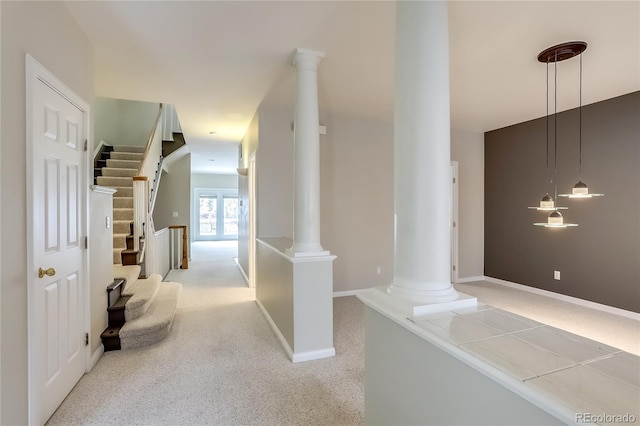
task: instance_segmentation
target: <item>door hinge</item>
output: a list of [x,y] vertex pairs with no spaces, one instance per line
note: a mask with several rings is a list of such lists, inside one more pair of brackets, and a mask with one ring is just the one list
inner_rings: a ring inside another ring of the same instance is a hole
[[84,146],[83,150],[86,152],[88,148],[88,141],[86,138],[84,141]]
[[89,333],[85,333],[85,346],[88,346],[89,344]]
[[456,183],[456,178],[455,177],[452,179],[454,184]]
[[453,271],[456,271],[456,266],[454,265],[452,265]]
[[456,227],[456,223],[454,220],[453,225],[454,229]]
[[85,236],[84,239],[84,248],[87,249],[88,249],[88,236]]

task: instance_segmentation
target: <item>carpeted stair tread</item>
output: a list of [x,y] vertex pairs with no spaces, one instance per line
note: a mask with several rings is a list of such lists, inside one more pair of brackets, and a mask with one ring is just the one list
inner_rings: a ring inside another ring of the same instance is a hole
[[113,146],[113,151],[116,152],[127,152],[144,153],[146,148],[146,146],[138,146],[120,145],[117,145]]
[[153,274],[145,279],[139,279],[132,284],[132,285],[122,292],[122,295],[132,295],[126,305],[125,311],[125,315],[127,322],[134,320],[144,315],[154,300],[159,289],[162,280],[162,276],[158,274]]
[[167,337],[171,328],[182,288],[181,284],[173,282],[162,282],[156,297],[144,316],[131,321],[127,320],[120,331],[121,349],[129,349],[149,345],[157,342]]
[[113,248],[116,249],[125,249],[126,247],[126,238],[128,234],[120,233],[114,233],[113,236]]
[[113,168],[119,168],[134,169],[138,170],[141,164],[141,161],[135,160],[126,160],[106,159],[106,167]]
[[127,220],[131,221],[133,220],[134,212],[133,208],[113,208],[113,219],[116,220]]
[[133,197],[115,197],[114,195],[113,200],[113,208],[133,208]]
[[113,220],[113,232],[116,234],[121,234],[125,233],[130,234],[130,225],[132,221],[133,220]]
[[144,153],[126,152],[112,152],[110,156],[111,159],[118,160],[128,160],[141,161],[143,158]]
[[96,179],[98,185],[110,187],[133,187],[133,181],[132,177],[125,177],[103,176],[98,176]]
[[122,263],[121,256],[121,252],[126,249],[124,248],[113,248],[113,256],[112,260],[115,267],[117,265],[115,264],[120,264]]
[[133,185],[132,185],[128,187],[123,187],[113,186],[116,190],[116,192],[113,196],[114,200],[117,198],[132,198],[133,196]]
[[102,170],[102,177],[130,177],[137,176],[139,170],[135,169],[125,168],[103,167]]
[[122,289],[122,293],[126,293],[127,289],[139,278],[141,271],[141,267],[138,265],[119,265],[113,264],[113,274],[114,278],[124,278],[126,281]]

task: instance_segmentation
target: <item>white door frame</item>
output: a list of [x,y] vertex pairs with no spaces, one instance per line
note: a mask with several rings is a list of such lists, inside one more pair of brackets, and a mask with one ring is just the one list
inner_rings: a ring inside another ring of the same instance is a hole
[[248,177],[249,217],[249,229],[248,236],[249,240],[248,244],[249,278],[249,288],[255,288],[256,284],[256,236],[257,232],[256,225],[256,212],[257,202],[256,179],[256,153],[254,150],[249,157]]
[[459,227],[458,214],[458,161],[451,161],[451,219],[451,283],[458,283],[459,264],[458,266],[458,231]]
[[[35,409],[33,405],[34,379],[32,372],[33,366],[34,310],[33,304],[38,265],[34,261],[33,232],[34,214],[33,210],[34,200],[34,184],[32,174],[33,167],[32,160],[34,151],[32,125],[33,119],[32,115],[35,92],[38,82],[42,82],[58,93],[82,111],[84,119],[83,127],[85,140],[90,143],[90,108],[88,104],[65,84],[53,75],[31,56],[26,54],[26,160],[27,236],[28,338],[28,422],[32,425]],[[88,149],[85,149],[82,159],[82,175],[80,192],[82,197],[80,214],[83,223],[81,231],[83,238],[88,236],[89,187],[90,175]],[[81,267],[83,280],[81,299],[84,305],[82,325],[87,333],[89,332],[91,315],[89,283],[89,253],[85,245]],[[86,373],[91,370],[91,345],[86,345],[84,353]]]

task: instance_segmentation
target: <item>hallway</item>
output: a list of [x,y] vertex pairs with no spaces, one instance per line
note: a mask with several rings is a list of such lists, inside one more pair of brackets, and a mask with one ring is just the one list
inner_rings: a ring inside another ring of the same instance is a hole
[[49,421],[48,425],[91,424],[200,425],[204,424],[219,425],[303,425],[315,424],[354,425],[363,423],[363,336],[361,327],[362,305],[355,297],[335,298],[334,303],[334,317],[336,357],[298,364],[291,363],[254,301],[255,291],[247,287],[233,259],[237,254],[237,243],[233,242],[196,242],[192,244],[192,259],[188,270],[172,270],[165,280],[182,282],[184,287],[171,333],[166,340],[145,348],[105,353],[92,372],[84,376]]

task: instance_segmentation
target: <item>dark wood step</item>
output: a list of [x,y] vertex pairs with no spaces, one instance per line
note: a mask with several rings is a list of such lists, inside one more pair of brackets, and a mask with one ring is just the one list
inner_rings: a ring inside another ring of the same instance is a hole
[[117,325],[115,326],[110,326],[101,333],[101,337],[103,344],[105,352],[115,350],[121,350],[121,344],[119,334],[119,332],[123,325]]
[[126,249],[129,250],[133,250],[133,245],[134,239],[133,235],[129,235],[125,237],[126,243]]
[[106,290],[108,295],[107,302],[108,302],[107,307],[108,308],[114,304],[120,297],[123,288],[126,283],[126,278],[115,278],[113,282],[107,286]]
[[140,251],[130,250],[124,250],[121,252],[121,256],[122,264],[125,265],[138,265],[140,262],[140,256],[141,252]]
[[125,323],[125,307],[127,302],[132,296],[120,296],[118,300],[113,304],[107,308],[108,316],[108,322],[109,326],[121,325]]

